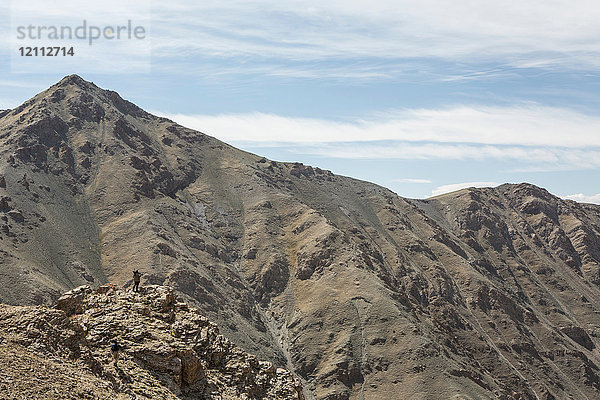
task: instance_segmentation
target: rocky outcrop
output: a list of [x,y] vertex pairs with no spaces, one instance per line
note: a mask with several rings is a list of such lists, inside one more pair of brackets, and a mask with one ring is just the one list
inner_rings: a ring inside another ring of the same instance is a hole
[[569,327],[564,327],[560,329],[560,330],[577,343],[591,351],[595,348],[595,344],[584,329],[580,327],[576,326],[567,326]]
[[[289,372],[243,351],[219,333],[217,326],[188,305],[179,301],[170,287],[144,286],[140,293],[129,292],[110,285],[105,285],[95,291],[84,285],[60,296],[55,308],[0,306],[0,357],[8,352],[11,365],[19,365],[35,357],[46,357],[50,355],[60,363],[62,370],[52,371],[57,388],[68,379],[66,375],[83,367],[86,375],[80,385],[84,386],[91,382],[102,382],[99,388],[84,398],[101,398],[100,393],[110,391],[114,399],[122,395],[167,399],[266,399],[303,400],[301,383]],[[39,394],[29,398],[40,398],[42,386],[38,376],[25,374],[19,378],[19,386],[29,385],[28,391]],[[110,365],[110,344],[115,340],[124,348],[117,365]],[[3,393],[10,398],[23,396],[11,387],[5,387]],[[6,373],[0,367],[0,376]]]
[[79,314],[83,312],[83,302],[86,296],[92,292],[90,286],[86,285],[74,289],[64,294],[58,298],[55,308],[64,311],[67,316],[71,316],[75,314]]

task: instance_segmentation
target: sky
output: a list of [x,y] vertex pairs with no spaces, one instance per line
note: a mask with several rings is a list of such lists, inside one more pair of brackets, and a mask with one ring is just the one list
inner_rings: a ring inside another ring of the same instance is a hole
[[[507,0],[492,2],[425,0],[355,0],[305,1],[239,0],[216,2],[153,1],[130,0],[98,2],[33,0],[27,2],[0,0],[0,109],[15,107],[68,74],[76,73],[100,86],[117,91],[125,98],[147,110],[213,136],[245,150],[281,161],[298,161],[385,186],[404,197],[424,198],[471,186],[494,186],[504,183],[528,182],[547,188],[551,193],[578,201],[600,203],[600,2],[584,0]],[[18,38],[19,26],[80,26],[83,21],[113,34],[112,27],[129,23],[142,28],[144,39],[100,37],[90,44],[91,31],[86,39],[52,39],[46,36]],[[75,57],[26,57],[19,55],[19,46],[74,46]]]

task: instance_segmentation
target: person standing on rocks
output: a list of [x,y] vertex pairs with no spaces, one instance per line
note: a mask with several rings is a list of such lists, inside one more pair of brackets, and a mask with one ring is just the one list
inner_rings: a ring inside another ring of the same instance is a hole
[[114,365],[116,366],[119,359],[120,351],[122,348],[122,347],[118,342],[114,341],[111,346],[111,349],[113,360]]
[[138,270],[135,270],[133,273],[133,288],[134,292],[139,292],[139,286],[141,279],[141,275]]

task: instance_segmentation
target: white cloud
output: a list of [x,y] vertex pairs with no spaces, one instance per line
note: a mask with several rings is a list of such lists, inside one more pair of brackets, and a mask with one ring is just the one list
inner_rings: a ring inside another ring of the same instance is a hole
[[323,2],[300,0],[279,1],[271,0],[231,0],[225,3],[203,2],[192,3],[175,0],[155,4],[153,19],[155,57],[169,57],[196,54],[209,57],[236,57],[244,66],[251,59],[298,61],[315,61],[335,59],[368,59],[387,60],[432,58],[452,62],[472,63],[491,61],[518,67],[556,68],[561,67],[598,69],[600,65],[600,8],[595,0],[530,0],[526,2],[475,2],[468,0],[454,0],[451,7],[440,0],[380,0],[376,2],[364,0],[334,0]]
[[492,160],[513,162],[515,170],[530,171],[556,171],[600,168],[600,150],[590,150],[563,148],[500,146],[456,145],[433,143],[418,144],[403,142],[388,142],[384,144],[354,142],[356,143],[327,144],[316,146],[304,146],[294,147],[290,146],[290,150],[298,154],[308,154],[341,159],[392,159],[415,160],[473,160],[483,162]]
[[562,196],[563,198],[573,200],[579,202],[587,203],[600,204],[600,193],[595,195],[587,195],[579,193],[580,194],[575,194],[564,196]]
[[301,118],[259,113],[208,115],[193,115],[156,113],[240,147],[248,149],[270,147],[284,148],[292,153],[345,159],[470,160],[484,161],[491,160],[514,162],[514,168],[521,170],[571,170],[600,168],[600,117],[583,114],[572,110],[527,104],[513,107],[461,106],[444,109],[417,109],[380,113],[369,118],[343,121],[309,118]]
[[432,181],[428,179],[405,178],[400,178],[398,179],[393,179],[392,182],[399,183],[408,183],[423,184],[427,184],[432,183]]
[[436,196],[447,193],[453,192],[461,189],[473,187],[495,187],[501,184],[500,183],[494,182],[464,182],[462,183],[458,183],[443,185],[433,189],[431,195]]
[[392,141],[412,142],[465,143],[487,145],[509,145],[578,148],[600,147],[600,117],[560,108],[526,104],[512,107],[460,106],[443,109],[415,109],[381,113],[369,119],[360,119],[349,121],[338,121],[322,119],[289,117],[259,113],[211,115],[158,114],[172,119],[181,124],[207,133],[229,142],[255,142],[267,145],[275,143],[312,144],[322,143]]

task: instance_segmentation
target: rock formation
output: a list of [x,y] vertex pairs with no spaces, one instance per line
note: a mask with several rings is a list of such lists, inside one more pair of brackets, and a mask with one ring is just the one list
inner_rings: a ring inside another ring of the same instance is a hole
[[[242,351],[220,334],[217,326],[185,303],[178,302],[172,288],[157,286],[145,286],[139,294],[119,289],[111,285],[104,285],[94,291],[88,286],[82,286],[62,295],[54,309],[41,306],[0,306],[0,356],[3,366],[0,370],[0,398],[112,399],[280,399],[303,400],[301,384],[290,372]],[[122,346],[120,358],[117,364],[113,364],[110,346],[114,340]]]

